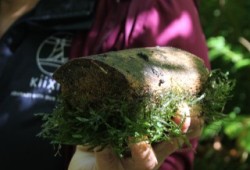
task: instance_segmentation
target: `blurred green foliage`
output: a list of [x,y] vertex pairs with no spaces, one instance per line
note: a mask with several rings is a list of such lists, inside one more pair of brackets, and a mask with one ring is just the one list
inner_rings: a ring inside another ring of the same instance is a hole
[[224,109],[225,118],[214,123],[204,128],[204,129],[196,155],[195,165],[194,169],[215,170],[221,169],[230,170],[237,168],[237,170],[250,170],[250,101],[250,32],[250,0],[210,0],[208,1],[201,1],[200,8],[200,17],[202,25],[207,41],[212,69],[216,69],[219,68],[225,72],[229,72],[231,78],[236,80],[236,86],[234,90],[233,96]]

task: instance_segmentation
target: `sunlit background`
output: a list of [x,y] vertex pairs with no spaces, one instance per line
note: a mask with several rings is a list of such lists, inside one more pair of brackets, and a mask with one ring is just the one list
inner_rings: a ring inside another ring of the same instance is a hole
[[224,119],[218,121],[204,129],[201,139],[200,145],[196,154],[195,170],[216,170],[220,169],[227,170],[250,170],[250,98],[250,0],[208,0],[210,1],[201,0],[200,15],[202,24],[207,40],[210,58],[212,65],[212,69],[220,68],[225,72],[229,72],[231,78],[237,81],[233,97],[227,104],[224,111],[226,115]]

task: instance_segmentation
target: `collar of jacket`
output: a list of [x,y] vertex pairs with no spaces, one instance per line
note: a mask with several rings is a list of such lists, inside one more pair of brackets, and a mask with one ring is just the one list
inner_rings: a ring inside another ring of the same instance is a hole
[[44,29],[67,30],[89,29],[91,26],[93,21],[95,8],[97,0],[62,0],[40,0],[36,7],[33,10],[27,18],[26,16],[26,21],[30,24],[41,27]]

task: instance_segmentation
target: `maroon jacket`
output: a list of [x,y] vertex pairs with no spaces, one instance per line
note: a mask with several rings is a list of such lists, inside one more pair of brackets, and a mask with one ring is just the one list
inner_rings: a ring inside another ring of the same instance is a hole
[[[73,58],[115,50],[140,47],[165,46],[170,46],[179,48],[190,52],[198,56],[203,59],[207,67],[210,68],[206,44],[200,23],[197,9],[194,0],[100,0],[96,9],[95,20],[90,31],[86,32],[82,31],[78,33],[74,40],[72,45],[71,56]],[[161,170],[184,170],[192,169],[192,165],[194,157],[194,152],[190,150],[186,151],[181,150],[174,153],[166,159],[161,168]],[[194,148],[196,148],[198,139],[194,139],[192,142]]]

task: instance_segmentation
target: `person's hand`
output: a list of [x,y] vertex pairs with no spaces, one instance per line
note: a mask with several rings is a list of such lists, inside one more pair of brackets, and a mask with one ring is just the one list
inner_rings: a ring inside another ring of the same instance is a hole
[[[100,151],[96,149],[92,152],[88,151],[87,147],[81,146],[76,146],[76,151],[71,160],[68,170],[157,170],[161,165],[167,156],[179,149],[183,142],[182,138],[175,138],[157,144],[152,147],[147,141],[143,141],[138,143],[129,144],[131,152],[131,157],[120,158],[113,152],[111,148],[105,148]],[[182,123],[182,131],[187,135],[189,139],[194,138],[199,136],[201,132],[203,124],[203,120],[197,115],[190,116],[190,111],[185,104],[180,109],[175,118],[173,118],[176,123]],[[195,112],[198,110],[195,108]]]

